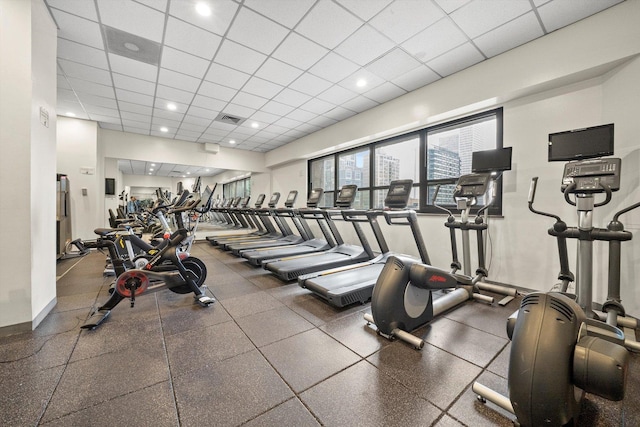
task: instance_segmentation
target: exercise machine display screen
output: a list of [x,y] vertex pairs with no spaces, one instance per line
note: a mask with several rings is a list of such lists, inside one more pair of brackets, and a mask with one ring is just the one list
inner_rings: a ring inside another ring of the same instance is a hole
[[548,162],[578,160],[614,155],[614,123],[610,124],[556,133],[549,134],[548,151]]
[[621,159],[617,158],[605,158],[565,163],[564,167],[561,190],[563,193],[569,185],[575,184],[575,188],[571,192],[597,193],[605,191],[606,186],[612,191],[618,191],[620,186]]

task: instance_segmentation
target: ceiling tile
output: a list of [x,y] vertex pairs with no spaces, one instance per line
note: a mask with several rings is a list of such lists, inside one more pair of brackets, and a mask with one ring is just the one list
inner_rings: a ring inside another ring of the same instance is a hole
[[88,115],[84,111],[80,103],[75,102],[71,102],[63,101],[58,100],[56,108],[56,115],[65,115],[69,112],[75,114],[75,117],[78,118],[88,119]]
[[393,79],[393,83],[402,88],[408,91],[412,91],[440,79],[440,77],[433,70],[421,64],[420,66],[408,72],[403,75]]
[[113,54],[108,54],[111,70],[118,73],[145,80],[155,82],[158,74],[158,68],[157,66],[145,63],[121,56]]
[[149,106],[153,105],[154,100],[153,96],[150,96],[130,91],[116,88],[115,90],[117,98],[119,101],[121,100],[141,105]]
[[118,105],[121,112],[131,112],[140,114],[145,115],[151,115],[153,109],[149,106],[145,106],[124,101],[118,99]]
[[466,4],[470,2],[472,0],[435,0],[438,4],[447,14],[451,13]]
[[473,41],[477,47],[488,57],[492,57],[534,39],[544,35],[543,31],[539,23],[537,18],[532,11],[522,16],[513,20],[506,24],[484,34]]
[[270,124],[273,123],[281,118],[281,116],[276,115],[264,112],[265,111],[258,111],[254,114],[249,118],[258,122],[266,124]]
[[112,109],[118,109],[118,104],[115,99],[115,98],[96,96],[83,93],[79,93],[79,98],[81,103],[85,104],[89,104],[95,106],[104,107]]
[[127,1],[97,0],[97,4],[99,9],[101,22],[106,25],[157,42],[161,42],[163,36],[165,20],[165,15],[158,11],[132,1]]
[[172,87],[190,92],[195,92],[200,85],[201,79],[193,77],[187,75],[163,68],[161,68],[159,74],[158,83],[164,85]]
[[169,128],[175,133],[180,124],[180,121],[173,120],[159,117],[153,117],[152,122],[152,129],[155,127],[158,131],[160,127],[167,127]]
[[158,85],[156,91],[156,96],[163,99],[174,102],[185,104],[191,104],[193,97],[193,92],[185,91],[178,89],[162,85]]
[[332,86],[332,83],[308,73],[305,73],[289,86],[289,88],[299,91],[312,96],[315,96],[324,91],[328,88]]
[[[156,94],[155,104],[155,108],[167,111],[172,113],[185,114],[190,105],[184,103],[174,102],[176,100],[163,98],[163,97]],[[168,104],[173,104],[175,107],[174,111],[167,108]]]
[[450,19],[442,19],[402,44],[402,46],[405,50],[416,58],[424,62],[428,61],[467,41],[467,37],[462,33]]
[[254,95],[249,93],[243,92],[238,92],[236,96],[233,98],[232,103],[251,108],[257,110],[265,104],[268,100],[262,97]]
[[269,81],[285,86],[289,84],[294,80],[301,75],[303,71],[299,70],[299,69],[287,64],[273,58],[268,58],[255,74],[257,76]]
[[183,113],[179,113],[167,110],[163,108],[154,108],[153,115],[154,119],[168,119],[174,121],[178,123],[182,122],[184,115]]
[[367,91],[364,95],[368,98],[380,103],[383,103],[402,95],[406,93],[406,91],[393,84],[390,82],[385,82],[379,86],[369,91]]
[[161,67],[167,69],[189,75],[201,79],[207,71],[210,62],[199,57],[165,46],[162,51]]
[[394,78],[404,74],[411,70],[416,68],[421,65],[421,63],[398,47],[367,66],[364,68],[367,70],[386,80],[393,80]]
[[313,66],[308,71],[331,82],[335,83],[345,78],[349,75],[356,71],[359,67],[354,63],[337,54],[330,52]]
[[453,12],[450,16],[468,37],[474,38],[511,20],[531,10],[531,5],[529,0],[493,0],[490,2],[474,0]]
[[272,124],[279,126],[280,126],[291,129],[295,128],[300,125],[303,124],[302,122],[285,117]]
[[175,139],[184,141],[195,142],[198,140],[198,136],[195,136],[187,135],[183,132],[178,131],[175,136]]
[[333,49],[362,25],[362,21],[355,17],[344,9],[333,2],[327,1],[319,1],[314,6],[296,27],[296,31],[326,48]]
[[272,100],[294,107],[298,107],[304,103],[311,99],[311,97],[307,95],[297,91],[290,89],[285,89],[272,99]]
[[151,123],[151,116],[149,115],[130,112],[121,111],[121,113],[120,114],[123,120],[134,121],[147,124]]
[[393,0],[369,0],[365,1],[359,0],[340,0],[341,5],[349,10],[360,18],[364,21],[368,21],[370,19],[378,13],[388,5]]
[[199,125],[190,123],[183,121],[180,128],[181,133],[183,131],[197,132],[201,135],[207,127],[206,125]]
[[552,0],[533,0],[535,6],[538,7]]
[[[169,16],[167,23],[167,27],[165,37],[165,44],[167,45],[209,60],[214,56],[222,39],[219,35],[213,34],[195,26]],[[199,42],[194,43],[194,39]],[[174,4],[179,2],[172,2]]]
[[237,90],[231,88],[207,81],[203,81],[198,91],[198,94],[217,99],[223,101],[230,101],[234,97],[237,92]]
[[[355,72],[345,79],[338,83],[340,86],[358,93],[363,93],[374,88],[378,86],[384,82],[381,78],[363,68]],[[363,86],[358,86],[358,82],[363,79],[367,84]]]
[[103,122],[108,123],[120,124],[121,123],[120,118],[112,117],[108,116],[104,116],[97,114],[93,114],[89,113],[89,116],[90,120]]
[[339,106],[338,106],[323,114],[323,116],[339,121],[344,120],[358,113],[349,110]]
[[231,115],[245,118],[249,117],[255,113],[256,109],[235,104],[230,103],[224,108],[224,112]]
[[116,88],[128,90],[141,93],[152,96],[155,94],[155,84],[147,81],[123,75],[116,73],[112,73],[114,83]]
[[124,119],[122,121],[123,126],[127,128],[135,128],[144,131],[148,132],[150,128],[150,121],[148,122],[140,122],[132,120],[128,120]]
[[195,1],[177,1],[173,0],[170,5],[170,14],[204,29],[220,35],[225,34],[239,6],[236,2],[228,0],[208,0],[207,2],[210,6],[212,10],[212,14],[208,17],[204,17],[197,13],[195,9]]
[[408,39],[444,16],[444,14],[441,9],[429,0],[421,1],[397,1],[392,3],[371,20],[369,23],[375,28],[397,43],[401,43]]
[[58,101],[63,100],[63,101],[74,102],[78,102],[78,99],[76,95],[72,90],[62,89],[59,88],[57,91],[57,97]]
[[303,125],[299,126],[297,130],[300,130],[304,132],[314,132],[318,130],[333,124],[337,123],[337,120],[326,117],[320,115],[313,120]]
[[283,89],[283,86],[261,79],[257,77],[252,77],[246,84],[243,88],[243,91],[269,99],[273,97]]
[[120,114],[117,109],[109,108],[102,107],[94,105],[86,105],[85,108],[86,112],[91,115],[96,114],[103,116],[111,117],[120,119]]
[[124,126],[123,128],[125,132],[141,134],[146,135],[150,134],[149,133],[148,129],[144,129],[127,126]]
[[177,132],[175,137],[186,136],[193,138],[194,141],[201,136],[202,132],[192,131],[186,129],[181,126],[179,130]]
[[246,8],[241,8],[233,23],[227,35],[229,39],[268,55],[278,46],[286,36],[290,30]]
[[274,138],[279,138],[282,133],[286,132],[291,129],[290,128],[273,124],[265,128],[266,129],[264,130],[277,136]]
[[169,127],[167,132],[162,132],[158,130],[152,128],[151,132],[149,133],[152,137],[153,136],[164,138],[173,139],[175,135],[176,129],[175,129]]
[[302,110],[298,109],[297,109],[287,114],[287,117],[301,122],[306,122],[312,119],[317,116],[316,114]]
[[235,89],[241,89],[250,77],[250,75],[216,63],[212,63],[205,77],[205,80]]
[[58,9],[63,10],[68,12],[97,22],[98,20],[94,2],[91,2],[78,0],[71,2],[68,0],[46,0],[50,6]]
[[293,110],[294,110],[294,107],[271,100],[261,108],[261,111],[267,112],[275,115],[284,116]]
[[95,22],[54,9],[52,9],[52,13],[59,28],[58,37],[91,46],[96,48],[103,49],[104,45],[99,24]]
[[89,66],[82,64],[64,60],[59,60],[58,63],[67,77],[72,77],[106,85],[112,85],[110,72],[105,70]]
[[192,105],[210,110],[217,111],[221,111],[227,104],[227,102],[216,99],[198,94],[193,99]]
[[553,31],[559,28],[584,18],[621,2],[623,0],[610,0],[590,1],[580,2],[581,7],[576,7],[575,1],[569,0],[554,0],[538,8],[538,12],[541,18],[547,32]]
[[226,39],[222,44],[218,53],[215,58],[215,62],[246,73],[253,74],[260,66],[266,58],[266,56],[260,53],[236,43]]
[[167,0],[134,0],[140,3],[142,3],[150,7],[160,11],[164,13],[167,9]]
[[[372,108],[380,104],[374,101],[363,96],[358,96],[342,104],[343,107],[356,112],[362,112]],[[311,120],[310,123],[314,123]]]
[[376,30],[370,26],[365,24],[336,48],[335,52],[362,66],[364,66],[387,52],[395,46],[395,44]]
[[337,85],[335,85],[330,88],[318,96],[319,99],[338,105],[339,105],[357,96],[357,93],[356,93]]
[[313,4],[315,0],[271,0],[267,1],[261,0],[245,0],[244,5],[276,21],[289,28],[294,28],[296,25]]
[[272,56],[286,63],[301,69],[306,70],[326,54],[328,50],[321,46],[295,33],[290,33],[280,46],[275,51]]
[[63,74],[57,74],[57,88],[61,88],[70,90],[72,88],[71,87]]
[[107,129],[111,130],[122,131],[123,129],[121,125],[117,124],[108,123],[100,122],[99,124],[100,128]]
[[86,93],[88,94],[106,97],[114,98],[114,91],[112,86],[103,85],[69,77],[68,80],[76,92],[81,93]]
[[301,106],[299,107],[302,109],[319,114],[322,114],[326,112],[335,107],[335,104],[330,103],[319,99],[315,98],[309,101]]
[[66,59],[103,69],[108,70],[108,65],[105,53],[104,51],[74,42],[62,39],[58,39],[57,46],[57,54],[58,58]]
[[207,128],[217,113],[213,112],[210,110],[201,109],[200,107],[191,106],[187,113],[184,117],[183,121],[183,125],[188,124],[192,126],[197,126]]
[[470,43],[466,43],[450,51],[427,63],[427,65],[443,77],[462,70],[475,64],[483,60],[484,58],[480,52]]

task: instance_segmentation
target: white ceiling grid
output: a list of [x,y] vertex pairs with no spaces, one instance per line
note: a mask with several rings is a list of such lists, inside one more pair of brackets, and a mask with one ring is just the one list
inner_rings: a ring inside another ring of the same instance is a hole
[[[213,0],[45,0],[58,26],[58,114],[74,113],[79,118],[96,120],[102,128],[202,143],[211,142],[230,148],[266,152],[359,113],[612,6],[622,0]],[[158,66],[108,52],[105,39],[107,26],[149,40],[158,44],[161,54]],[[213,121],[221,113],[248,119],[238,126]],[[211,9],[211,16],[200,16],[195,4],[205,2]],[[129,165],[130,171],[147,171],[148,165]]]

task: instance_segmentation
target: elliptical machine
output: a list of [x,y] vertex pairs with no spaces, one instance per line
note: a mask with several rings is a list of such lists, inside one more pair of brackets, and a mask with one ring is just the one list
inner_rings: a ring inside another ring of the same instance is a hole
[[[424,340],[408,333],[426,324],[442,313],[472,299],[492,304],[495,298],[480,293],[480,288],[509,296],[513,299],[517,292],[515,289],[482,282],[488,274],[485,264],[483,231],[488,227],[481,214],[494,202],[494,197],[481,209],[473,222],[469,222],[469,213],[479,197],[487,195],[494,186],[498,177],[489,172],[466,174],[459,178],[453,194],[461,213],[460,220],[456,220],[451,211],[439,206],[449,214],[445,227],[450,228],[451,244],[453,260],[450,271],[444,270],[405,256],[391,256],[387,261],[375,285],[371,301],[371,315],[365,313],[364,318],[368,324],[375,323],[379,334],[390,339],[397,337],[419,349],[423,348]],[[477,242],[479,267],[474,276],[470,276],[470,248],[469,233],[471,229],[477,231]],[[456,272],[462,267],[458,260],[455,230],[461,230],[463,246],[464,275]],[[502,165],[501,170],[510,169],[510,149],[492,150],[492,154],[501,160],[508,156],[508,166]],[[432,292],[445,289],[450,292],[434,300]],[[434,197],[434,206],[438,192],[437,188]],[[507,154],[500,150],[508,150]]]
[[[629,355],[627,349],[640,351],[640,346],[635,339],[636,319],[624,317],[625,312],[620,300],[620,242],[631,240],[631,235],[618,220],[621,215],[640,206],[640,202],[617,212],[606,228],[594,228],[592,222],[594,209],[610,202],[614,191],[619,190],[621,161],[618,157],[576,161],[565,164],[561,188],[566,202],[578,208],[578,227],[569,227],[556,215],[533,209],[537,178],[532,179],[528,201],[530,210],[536,214],[556,218],[556,223],[547,233],[557,238],[561,269],[559,276],[562,292],[532,293],[523,298],[520,310],[510,317],[507,323],[507,333],[512,342],[508,375],[509,397],[504,396],[478,383],[474,383],[472,388],[481,402],[490,401],[515,415],[520,426],[563,425],[577,422],[584,393],[588,392],[613,401],[623,400]],[[593,241],[609,241],[609,268],[608,297],[600,313],[592,309],[592,281]],[[575,296],[564,293],[573,279],[569,266],[566,242],[568,238],[578,240],[578,270]],[[595,195],[603,193],[605,200],[595,203]],[[626,336],[617,326],[632,328]]]

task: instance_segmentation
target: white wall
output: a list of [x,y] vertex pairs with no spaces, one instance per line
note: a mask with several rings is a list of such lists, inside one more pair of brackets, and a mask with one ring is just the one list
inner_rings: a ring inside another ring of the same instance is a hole
[[[596,226],[604,227],[616,210],[640,200],[640,156],[637,141],[640,130],[637,118],[640,112],[639,82],[640,60],[633,56],[640,54],[640,27],[636,24],[640,18],[640,2],[626,2],[597,15],[449,77],[280,148],[267,153],[267,164],[272,167],[273,191],[288,191],[292,185],[306,192],[306,182],[299,182],[301,170],[306,175],[306,159],[323,152],[331,152],[358,143],[373,141],[389,135],[484,109],[504,106],[504,145],[513,147],[513,171],[505,173],[504,218],[490,218],[491,247],[489,254],[491,265],[490,278],[497,281],[547,291],[557,281],[558,265],[556,240],[546,233],[553,222],[528,212],[527,199],[530,178],[540,176],[536,206],[558,213],[570,224],[576,223],[575,209],[565,203],[559,189],[563,165],[547,163],[547,134],[554,132],[612,122],[616,124],[616,155],[623,158],[624,189],[616,195],[612,204],[597,211],[594,220]],[[623,300],[629,313],[640,315],[640,294],[632,285],[640,276],[638,238],[623,245]],[[448,235],[442,216],[420,215],[420,223],[432,263],[444,267],[449,265]],[[417,255],[409,231],[396,228],[392,231],[384,224],[389,245],[395,251]],[[601,301],[606,297],[606,248],[601,244],[596,247],[597,267],[594,300]],[[638,231],[640,212],[634,211],[621,219],[630,231]],[[342,225],[347,242],[358,243],[350,226]],[[570,260],[575,271],[575,242],[570,242]]]
[[[55,169],[56,123],[55,111],[56,99],[56,29],[43,3],[35,1],[4,1],[0,3],[0,57],[4,58],[0,70],[0,142],[4,154],[0,159],[0,221],[3,239],[11,243],[0,246],[0,269],[7,275],[0,288],[0,327],[3,333],[35,328],[55,304],[55,244],[56,240],[55,203]],[[48,125],[40,124],[40,108],[49,113]]]
[[[72,216],[72,238],[95,239],[94,228],[105,226],[104,177],[104,162],[98,162],[97,123],[86,120],[81,120],[59,116],[58,121],[57,144],[57,172],[65,174],[70,178],[70,193]],[[81,173],[82,168],[87,168],[93,170],[92,174]],[[82,196],[82,188],[87,188],[87,196]]]

